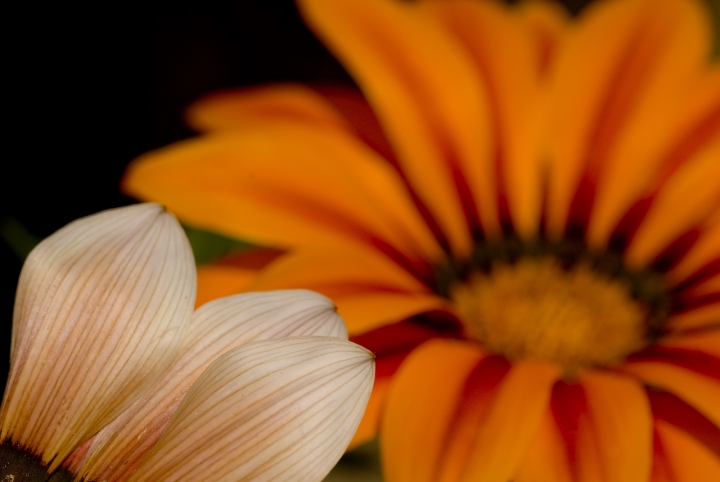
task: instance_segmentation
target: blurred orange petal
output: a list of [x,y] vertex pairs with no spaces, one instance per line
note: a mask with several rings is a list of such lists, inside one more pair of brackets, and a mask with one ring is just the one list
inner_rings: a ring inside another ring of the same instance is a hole
[[708,449],[686,433],[670,424],[657,420],[655,428],[665,455],[671,476],[670,482],[702,482],[720,479],[720,459]]
[[[540,131],[539,118],[533,110],[540,107],[539,92],[540,62],[537,58],[533,36],[513,10],[498,3],[462,0],[450,2],[425,2],[421,5],[446,26],[449,35],[454,36],[467,51],[487,92],[489,115],[492,120],[488,126],[493,152],[489,158],[481,160],[490,164],[479,171],[478,158],[462,156],[459,160],[470,185],[471,191],[479,196],[485,193],[492,193],[483,177],[483,170],[500,169],[501,184],[496,187],[506,193],[514,225],[521,235],[532,238],[538,232],[541,204],[541,158],[536,155]],[[495,203],[479,198],[478,212],[482,212],[484,203],[494,208]]]
[[338,112],[317,93],[308,87],[296,84],[279,84],[274,85],[227,91],[213,93],[194,103],[188,110],[186,117],[189,125],[199,131],[217,131],[236,130],[255,125],[259,122],[289,122],[314,125],[321,128],[349,130],[349,126]]
[[480,427],[462,479],[465,481],[502,482],[512,479],[531,442],[535,438],[547,409],[552,386],[560,374],[560,367],[554,364],[532,361],[520,361],[515,364],[499,386],[486,419]]
[[394,321],[432,310],[446,308],[447,302],[427,289],[425,285],[389,259],[372,251],[363,249],[345,249],[319,250],[305,249],[290,253],[279,259],[264,271],[248,289],[253,290],[264,290],[303,287],[317,291],[333,299],[352,334],[361,333]]
[[513,479],[516,482],[573,482],[573,477],[564,442],[561,434],[549,407],[541,419],[540,425]]
[[412,353],[395,377],[388,394],[382,421],[381,453],[385,478],[389,482],[429,482],[437,480],[437,474],[445,449],[447,428],[452,422],[467,379],[484,355],[473,345],[461,342],[436,340],[426,343]]
[[[412,204],[398,176],[374,151],[350,136],[330,135],[307,126],[275,124],[263,128],[243,130],[241,134],[218,134],[185,142],[144,155],[131,165],[124,180],[125,189],[136,196],[149,197],[169,206],[189,224],[228,235],[276,246],[345,244],[378,242],[414,258],[439,259],[441,255],[437,244]],[[331,158],[341,162],[328,162]]]
[[637,377],[648,385],[661,388],[677,395],[701,412],[716,425],[720,426],[720,380],[668,363],[638,361],[640,362],[628,362],[622,367],[622,371]]
[[[635,380],[616,374],[607,374],[600,372],[586,372],[581,375],[579,380],[586,394],[588,411],[587,422],[579,427],[578,465],[580,481],[601,480],[609,482],[634,482],[648,479],[650,474],[652,454],[652,421],[649,403],[642,387]],[[591,452],[589,460],[584,459],[586,447]],[[593,449],[586,445],[591,443],[595,443]]]
[[353,0],[342,2],[322,0],[306,0],[299,2],[301,10],[310,25],[351,72],[373,107],[408,179],[441,227],[454,253],[462,259],[469,255],[471,244],[468,222],[464,213],[470,201],[458,193],[456,182],[463,182],[463,176],[457,176],[447,159],[475,159],[474,171],[463,174],[487,187],[486,194],[475,192],[478,196],[484,195],[480,217],[486,230],[497,233],[498,221],[495,206],[491,204],[492,183],[488,183],[492,173],[486,160],[488,155],[486,102],[470,61],[434,20],[414,5],[375,0]]

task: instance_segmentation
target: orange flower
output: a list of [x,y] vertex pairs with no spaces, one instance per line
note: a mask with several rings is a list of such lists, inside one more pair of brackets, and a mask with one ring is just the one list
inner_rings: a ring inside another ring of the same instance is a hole
[[[272,262],[247,289],[302,287],[319,291],[334,299],[355,340],[378,354],[377,384],[356,442],[370,438],[379,426],[384,469],[387,481],[655,481],[720,480],[720,67],[709,63],[711,36],[705,12],[694,0],[597,2],[571,22],[553,5],[532,1],[513,7],[475,0],[401,2],[394,0],[301,0],[300,8],[309,24],[354,76],[372,110],[352,95],[291,85],[212,95],[190,109],[190,122],[206,134],[142,157],[128,171],[124,189],[138,197],[163,202],[189,224],[288,250]],[[245,283],[228,263],[219,272],[239,290]]]

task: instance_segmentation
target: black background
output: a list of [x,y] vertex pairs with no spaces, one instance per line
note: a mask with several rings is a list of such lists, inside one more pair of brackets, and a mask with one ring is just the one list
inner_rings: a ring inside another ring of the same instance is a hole
[[[200,95],[224,88],[277,81],[326,82],[351,82],[344,70],[305,27],[291,0],[257,0],[253,1],[187,3],[153,2],[135,6],[125,4],[97,6],[90,10],[64,6],[41,7],[35,4],[14,7],[15,11],[4,17],[9,24],[11,41],[6,46],[4,67],[6,107],[1,175],[0,221],[17,220],[33,235],[41,239],[78,217],[134,202],[120,193],[117,186],[127,163],[140,154],[194,134],[183,125],[183,110]],[[10,330],[15,289],[21,266],[20,258],[0,239],[2,343],[0,350],[2,387],[8,369]]]

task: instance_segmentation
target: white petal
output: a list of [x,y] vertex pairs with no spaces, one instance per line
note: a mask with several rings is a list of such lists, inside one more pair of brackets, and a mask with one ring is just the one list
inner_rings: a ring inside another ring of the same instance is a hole
[[331,336],[347,339],[347,332],[342,319],[329,299],[317,293],[305,290],[279,290],[269,292],[247,293],[214,300],[204,305],[195,312],[192,324],[178,357],[165,374],[156,384],[153,392],[137,402],[97,435],[89,451],[87,462],[79,474],[90,480],[124,481],[156,442],[188,389],[214,360],[231,349],[252,341],[293,336]]
[[52,462],[53,469],[77,446],[91,436],[139,398],[163,372],[172,360],[189,324],[196,290],[196,276],[192,254],[186,238],[175,218],[155,204],[143,204],[107,211],[75,221],[46,239],[31,252],[21,272],[13,321],[11,370],[1,412],[2,440],[6,439],[42,456],[45,463]]
[[129,480],[136,481],[293,481],[321,481],[338,460],[355,432],[367,404],[374,379],[374,356],[362,347],[336,338],[318,337],[298,337],[254,342],[232,350],[215,361],[191,388],[154,449]]

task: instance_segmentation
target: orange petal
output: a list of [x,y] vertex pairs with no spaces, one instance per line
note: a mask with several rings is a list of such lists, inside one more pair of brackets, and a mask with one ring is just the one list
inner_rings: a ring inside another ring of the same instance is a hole
[[216,131],[237,130],[260,123],[274,121],[299,123],[329,129],[349,130],[349,126],[338,112],[318,94],[310,88],[294,84],[273,85],[213,93],[194,103],[188,110],[186,115],[189,125],[199,131]]
[[[498,3],[461,0],[450,2],[425,2],[421,4],[433,15],[440,19],[450,35],[456,37],[472,59],[486,90],[492,121],[489,126],[492,131],[495,153],[493,159],[501,169],[511,214],[517,231],[526,237],[533,237],[537,232],[540,220],[542,171],[540,163],[542,158],[537,155],[541,118],[533,112],[539,104],[538,93],[540,70],[534,36],[513,10]],[[475,158],[462,156],[459,160],[465,173],[471,173],[479,161]],[[469,179],[471,190],[476,193],[484,192],[489,187],[478,182],[473,182],[472,174]]]
[[559,236],[564,230],[576,189],[584,175],[592,182],[598,182],[597,204],[588,234],[589,243],[601,247],[610,233],[611,220],[621,209],[610,204],[626,205],[634,200],[632,193],[645,180],[643,160],[656,158],[650,152],[657,144],[658,133],[672,132],[673,115],[683,103],[677,96],[662,98],[670,92],[674,93],[701,71],[709,44],[709,32],[704,22],[702,11],[690,2],[672,0],[659,4],[646,0],[596,3],[586,10],[558,53],[552,76],[552,102],[555,110],[551,119],[550,156],[551,163],[548,216],[549,234]]
[[346,322],[350,334],[354,335],[366,332],[384,325],[408,318],[412,316],[437,310],[447,310],[447,304],[445,300],[433,295],[426,295],[395,293],[374,293],[370,292],[353,295],[336,296],[332,298]]
[[[707,145],[720,136],[720,66],[716,63],[693,90],[693,94],[684,110],[684,118],[679,121],[680,125],[687,125],[686,129],[679,129],[673,149],[667,153],[666,167],[662,173],[664,183],[671,179],[677,169],[685,162],[704,149]],[[685,278],[712,261],[720,258],[720,212],[716,212],[702,227],[699,238],[689,251],[667,275],[669,280],[675,284],[682,282]]]
[[275,123],[230,134],[217,134],[179,143],[141,157],[131,164],[124,181],[124,189],[137,197],[157,199],[190,224],[239,238],[256,240],[259,244],[289,247],[299,245],[330,245],[352,243],[378,243],[396,250],[413,259],[439,260],[442,255],[437,243],[412,203],[397,173],[373,151],[355,138],[340,132],[321,131],[310,126]]
[[283,251],[267,248],[250,248],[224,257],[208,265],[202,265],[198,267],[198,294],[196,298],[196,308],[209,301],[238,293],[245,290],[257,277],[260,271],[284,253]]
[[696,299],[700,297],[707,297],[708,295],[719,294],[720,292],[720,273],[719,273],[705,280],[700,281],[683,291],[683,297],[688,297],[691,299]]
[[657,195],[647,215],[630,242],[625,253],[625,263],[631,267],[642,267],[649,263],[667,246],[686,231],[703,224],[707,217],[714,213],[720,203],[720,137],[720,136],[691,161],[679,168],[678,170]]
[[538,71],[545,72],[551,66],[558,49],[563,41],[568,29],[569,21],[569,15],[562,5],[551,0],[525,0],[517,5],[517,10],[521,20],[535,40],[534,44],[536,53]]
[[701,482],[715,480],[720,480],[720,459],[703,445],[686,433],[670,424],[660,421],[656,421],[656,430],[660,440],[669,469],[672,474],[672,482]]
[[680,331],[698,328],[717,326],[720,319],[720,303],[715,303],[689,309],[681,313],[675,314],[668,320],[667,327],[673,331]]
[[258,275],[257,271],[221,265],[206,265],[198,267],[198,295],[196,299],[196,308],[212,300],[239,293],[252,283]]
[[503,482],[512,479],[530,444],[536,435],[542,419],[548,410],[551,389],[560,374],[560,369],[557,365],[530,361],[517,362],[500,385],[487,417],[478,433],[462,480],[468,482],[472,481]]
[[347,450],[351,450],[362,444],[369,442],[377,436],[381,417],[390,381],[390,377],[376,378],[367,407],[359,426],[353,438],[348,446]]
[[562,436],[556,423],[551,410],[547,409],[541,420],[540,425],[513,479],[516,482],[574,482]]
[[468,376],[454,412],[454,416],[446,430],[442,456],[439,462],[435,479],[442,482],[453,482],[461,479],[464,475],[475,445],[475,441],[487,418],[499,386],[511,368],[509,362],[502,357],[497,355],[486,357],[480,361]]
[[715,424],[720,426],[720,381],[672,364],[659,362],[629,362],[622,367],[622,371],[633,375],[639,378],[649,385],[659,387],[676,395],[694,407]]
[[470,194],[483,197],[478,201],[482,223],[488,232],[497,233],[499,228],[496,207],[493,202],[492,170],[488,160],[486,102],[470,61],[432,18],[421,11],[416,5],[378,0],[306,0],[298,2],[307,22],[350,71],[373,106],[409,180],[444,232],[455,255],[462,259],[468,256],[471,248],[471,238],[452,168],[455,161],[474,162],[473,170],[461,174],[471,187],[482,185],[487,188]]
[[548,213],[547,227],[551,236],[558,237],[562,235],[570,212],[570,207],[574,193],[581,179],[586,162],[586,153],[597,113],[608,88],[607,84],[618,57],[622,54],[635,23],[634,18],[637,14],[638,2],[607,2],[591,6],[569,32],[557,56],[551,72],[550,103],[554,109],[549,120],[552,127],[549,133],[550,159]]
[[388,394],[382,421],[381,453],[385,478],[389,482],[430,482],[436,480],[436,475],[445,447],[445,434],[452,421],[467,379],[483,356],[482,352],[472,344],[455,341],[437,340],[424,344],[411,354],[396,374]]
[[720,210],[711,219],[707,220],[705,225],[702,230],[697,241],[692,245],[690,249],[672,270],[666,274],[666,278],[672,286],[676,286],[713,261],[720,259]]
[[[650,474],[652,455],[652,421],[649,403],[642,387],[636,382],[626,377],[598,372],[586,372],[579,377],[586,394],[588,411],[588,423],[581,423],[578,429],[578,457],[579,480],[600,480],[608,482],[633,482],[647,480]],[[590,439],[594,440],[594,454],[584,452]]]
[[671,348],[679,348],[693,350],[698,350],[715,356],[720,358],[720,325],[714,329],[701,331],[696,333],[684,333],[666,337],[660,340],[658,344]]
[[671,149],[676,133],[685,131],[696,119],[683,119],[682,112],[693,94],[698,80],[706,70],[712,35],[706,13],[699,2],[680,0],[669,0],[659,5],[655,2],[645,2],[644,12],[634,20],[642,22],[639,27],[635,27],[629,49],[636,48],[632,66],[624,66],[628,76],[615,85],[618,100],[626,92],[628,97],[619,101],[617,118],[611,120],[621,126],[608,142],[607,160],[602,168],[588,233],[588,243],[601,248],[608,240],[614,226],[628,209],[653,184],[655,173],[666,159],[665,153]]
[[287,288],[303,288],[315,290],[333,299],[346,322],[350,333],[356,334],[427,311],[445,308],[448,302],[434,294],[430,289],[392,261],[369,249],[349,249],[320,250],[307,249],[296,251],[282,257],[267,268],[248,289],[253,290],[265,290]]

